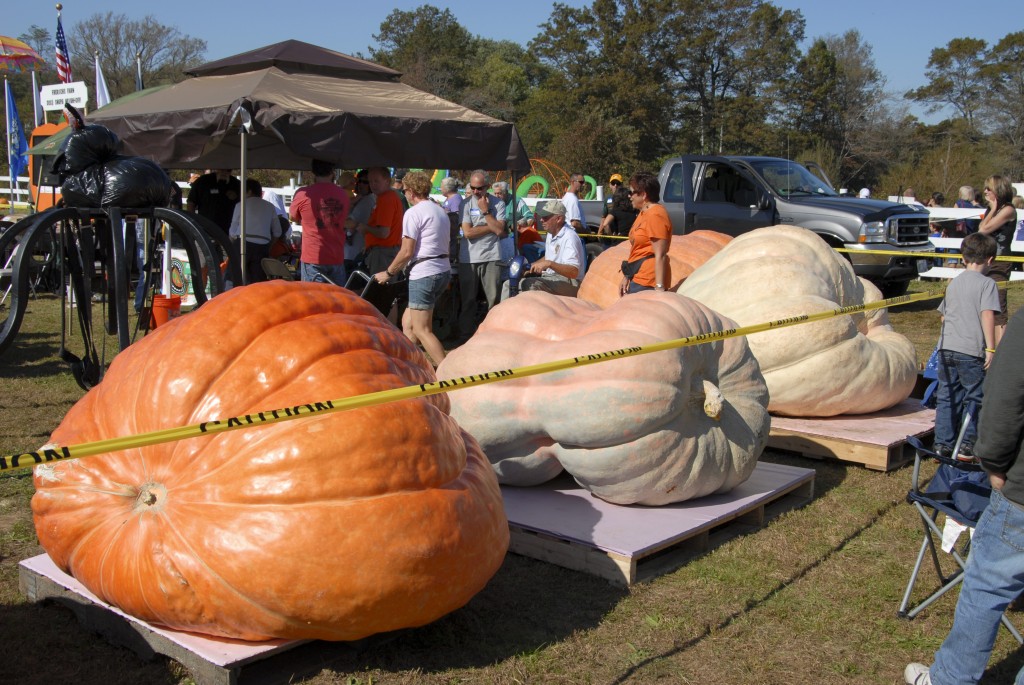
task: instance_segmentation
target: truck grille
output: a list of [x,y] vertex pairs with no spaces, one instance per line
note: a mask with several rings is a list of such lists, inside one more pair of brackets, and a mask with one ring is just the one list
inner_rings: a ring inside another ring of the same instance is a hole
[[886,220],[888,241],[892,244],[900,246],[925,245],[929,240],[929,217],[925,216],[894,216]]

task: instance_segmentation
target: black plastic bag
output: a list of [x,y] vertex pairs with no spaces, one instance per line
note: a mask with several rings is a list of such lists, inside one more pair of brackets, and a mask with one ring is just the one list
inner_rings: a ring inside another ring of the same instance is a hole
[[150,207],[168,207],[172,190],[172,181],[157,163],[142,157],[122,157],[104,164],[105,183],[102,195],[101,206],[108,206],[129,208]]
[[88,125],[81,129],[72,131],[65,140],[52,166],[52,173],[67,175],[78,173],[92,166],[105,163],[116,158],[119,145],[119,138],[109,129],[100,125]]
[[169,203],[172,182],[160,166],[148,159],[139,157],[120,157],[101,165],[95,165],[66,178],[60,191],[67,206],[87,208],[112,207],[130,208],[151,207],[166,207]]
[[97,165],[72,175],[67,176],[64,180],[61,187],[61,195],[65,206],[73,207],[94,208],[100,207],[103,198],[105,175],[103,165]]

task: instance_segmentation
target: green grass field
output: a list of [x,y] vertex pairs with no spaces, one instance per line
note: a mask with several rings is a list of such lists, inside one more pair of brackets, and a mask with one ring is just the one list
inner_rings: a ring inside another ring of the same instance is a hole
[[[955,595],[943,599],[911,623],[895,615],[920,539],[920,522],[904,500],[910,476],[908,467],[886,474],[835,462],[812,460],[769,451],[762,459],[816,470],[816,498],[805,507],[785,514],[758,531],[734,539],[669,574],[624,590],[592,576],[511,554],[492,582],[465,607],[430,625],[405,632],[384,643],[345,655],[302,681],[318,685],[386,683],[706,683],[710,684],[899,683],[907,661],[929,661],[951,625]],[[30,516],[31,478],[0,475],[0,641],[4,646],[0,683],[191,683],[191,676],[178,664],[159,658],[149,663],[83,629],[69,610],[57,604],[29,604],[18,590],[18,561],[40,553]],[[55,298],[43,296],[32,302],[21,336],[0,359],[0,453],[31,450],[44,443],[65,412],[82,394],[57,356],[60,324]],[[931,351],[938,333],[937,301],[907,305],[890,313],[893,325],[913,339],[922,362]],[[1008,683],[1024,662],[1024,651],[1002,630],[984,683]],[[913,291],[937,291],[943,284],[915,284]],[[1016,309],[1024,298],[1014,290],[1010,308]],[[114,343],[107,340],[107,359],[113,356]],[[79,337],[69,338],[71,349],[82,343]]]

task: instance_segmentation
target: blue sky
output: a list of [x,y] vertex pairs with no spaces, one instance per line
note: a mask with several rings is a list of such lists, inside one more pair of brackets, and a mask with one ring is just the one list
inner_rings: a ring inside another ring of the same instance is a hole
[[[213,60],[290,38],[301,40],[347,53],[367,52],[383,20],[394,9],[412,10],[425,2],[339,2],[331,4],[310,0],[224,2],[216,0],[177,0],[172,3],[151,4],[125,0],[70,0],[64,2],[63,19],[66,32],[78,21],[96,13],[111,11],[136,19],[149,14],[187,34],[208,41],[207,59]],[[952,38],[977,37],[992,43],[1008,33],[1024,29],[1024,4],[1017,0],[989,0],[977,6],[951,0],[859,0],[853,4],[827,0],[773,0],[784,9],[800,9],[807,22],[805,34],[808,39],[856,28],[872,47],[876,66],[887,76],[887,89],[901,93],[924,84],[924,73],[931,49],[946,45]],[[429,3],[450,9],[471,33],[494,39],[506,39],[525,44],[541,31],[552,10],[550,0],[515,0],[501,10],[502,3],[450,0]],[[56,13],[53,3],[7,2],[0,33],[17,37],[34,24],[56,31]],[[563,4],[580,7],[591,3],[569,0]],[[913,110],[919,116],[931,121],[919,109]]]

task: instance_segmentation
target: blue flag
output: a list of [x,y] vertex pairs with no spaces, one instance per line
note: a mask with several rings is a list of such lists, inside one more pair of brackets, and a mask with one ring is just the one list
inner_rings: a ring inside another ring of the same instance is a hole
[[8,137],[8,157],[11,177],[15,178],[22,175],[28,167],[28,158],[27,154],[28,146],[26,137],[18,115],[12,93],[9,84],[5,81]]

